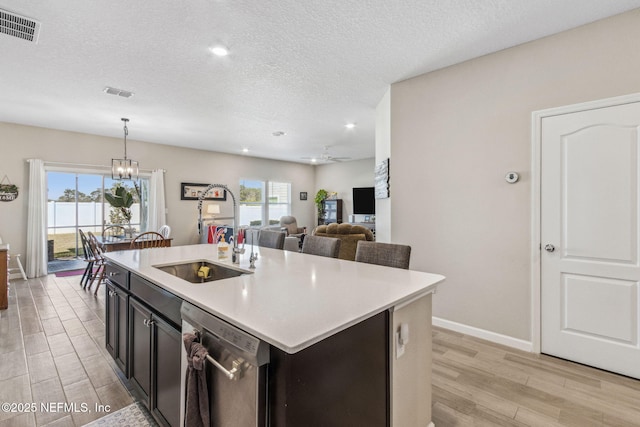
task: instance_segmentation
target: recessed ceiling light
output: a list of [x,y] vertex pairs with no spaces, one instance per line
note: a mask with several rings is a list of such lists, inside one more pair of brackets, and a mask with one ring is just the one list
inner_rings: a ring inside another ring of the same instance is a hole
[[286,135],[287,134],[283,131],[275,131],[271,134],[276,137],[277,137]]
[[249,149],[247,148],[243,148],[242,151],[244,153],[248,153],[249,151]]
[[317,161],[317,159],[316,158],[312,158],[311,161],[312,163],[316,163]]
[[352,129],[356,127],[356,124],[354,123],[348,123],[344,126],[348,129]]
[[221,57],[227,56],[229,53],[228,49],[222,46],[217,46],[210,48],[210,50],[214,55]]

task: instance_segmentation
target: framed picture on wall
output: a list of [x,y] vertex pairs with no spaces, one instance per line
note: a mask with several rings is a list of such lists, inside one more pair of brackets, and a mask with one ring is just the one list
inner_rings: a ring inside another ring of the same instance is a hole
[[[210,184],[186,183],[181,183],[181,200],[198,200],[199,198],[209,185]],[[225,201],[227,197],[226,190],[218,188],[211,188],[206,194],[203,200],[218,200]]]
[[308,198],[307,192],[300,192],[300,200],[307,200],[307,196]]
[[375,199],[383,199],[389,197],[389,157],[376,165],[374,173],[374,180],[375,186],[374,195]]

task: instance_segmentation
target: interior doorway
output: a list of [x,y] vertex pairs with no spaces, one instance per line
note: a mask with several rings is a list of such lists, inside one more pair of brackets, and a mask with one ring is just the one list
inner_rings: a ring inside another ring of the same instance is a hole
[[637,361],[640,357],[640,143],[640,99],[635,96],[565,107],[534,114],[534,126],[538,137],[534,142],[539,162],[539,187],[535,189],[539,225],[537,240],[539,285],[538,292],[539,348],[541,352],[630,376],[640,378]]

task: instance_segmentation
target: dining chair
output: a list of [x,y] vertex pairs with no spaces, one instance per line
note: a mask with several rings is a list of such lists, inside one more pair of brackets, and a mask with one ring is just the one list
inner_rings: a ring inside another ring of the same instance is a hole
[[125,235],[125,228],[122,226],[117,225],[113,225],[111,226],[107,226],[103,231],[102,236],[103,238],[116,237],[124,237]]
[[166,247],[167,241],[161,234],[157,232],[150,231],[141,234],[131,241],[131,246],[130,244],[131,249],[142,249],[162,247]]
[[341,244],[341,240],[337,238],[327,237],[309,235],[305,237],[302,246],[302,253],[334,258],[338,258],[338,256]]
[[358,241],[355,258],[355,261],[392,267],[405,269],[409,268],[410,261],[411,247],[407,245],[365,241]]
[[97,239],[95,235],[90,231],[86,232],[89,245],[94,257],[94,267],[97,266],[97,270],[93,271],[93,276],[87,288],[90,290],[97,278],[97,283],[96,287],[94,291],[94,295],[97,295],[97,292],[104,279],[105,275],[105,259],[103,255],[103,251],[101,243]]
[[278,249],[283,250],[286,233],[278,231],[266,230],[259,230],[258,239],[258,246],[262,247]]
[[[21,262],[20,259],[21,254],[17,253],[9,253],[9,264],[11,264],[11,259],[15,260],[16,267],[8,267],[8,274],[10,275],[17,270],[20,274],[23,280],[27,280],[27,277],[25,271]],[[0,238],[0,244],[4,243],[3,242],[1,235]]]
[[170,226],[169,226],[165,224],[159,228],[157,232],[162,235],[165,239],[168,239],[170,236],[171,230]]
[[87,264],[83,274],[81,278],[80,283],[84,290],[89,282],[93,277],[94,273],[94,269],[95,257],[87,236],[81,229],[78,229],[81,239],[84,260]]

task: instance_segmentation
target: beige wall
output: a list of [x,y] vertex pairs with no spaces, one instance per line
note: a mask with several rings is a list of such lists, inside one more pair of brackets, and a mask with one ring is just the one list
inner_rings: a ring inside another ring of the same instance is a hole
[[[175,245],[183,245],[197,242],[197,201],[180,201],[180,182],[186,182],[227,184],[238,197],[240,178],[266,179],[292,183],[292,212],[302,224],[311,224],[315,214],[313,200],[299,201],[299,192],[304,191],[315,195],[315,171],[313,166],[295,163],[260,159],[239,155],[231,155],[128,140],[128,157],[138,160],[142,169],[165,169],[166,200],[168,209],[167,222],[171,227]],[[18,185],[20,193],[16,201],[0,203],[0,235],[11,244],[11,249],[25,254],[26,244],[26,233],[28,170],[26,159],[37,158],[50,162],[61,162],[109,166],[112,157],[121,157],[124,143],[120,137],[110,138],[72,132],[67,132],[0,122],[0,177],[6,174],[14,184]],[[231,197],[221,205],[222,215],[232,215]],[[135,130],[130,125],[130,133],[133,138]]]
[[[385,159],[390,158],[391,148],[391,110],[391,92],[389,89],[379,103],[376,109],[376,145],[375,149],[376,157],[376,165]],[[393,181],[392,177],[395,175],[390,172],[398,165],[391,164],[390,160],[389,171],[390,197],[376,200],[376,241],[391,243],[391,203],[393,196],[391,189]]]
[[[338,192],[337,197],[343,200],[343,221],[348,223],[348,215],[353,214],[353,204],[352,187],[368,187],[373,186],[374,178],[374,158],[370,159],[358,160],[343,162],[330,163],[316,166],[316,190],[309,196],[312,201],[318,189],[322,188],[330,192]],[[364,219],[364,215],[357,215],[356,219],[360,221]]]
[[[531,113],[536,110],[622,95],[640,91],[638,43],[640,39],[640,9],[634,11],[391,85],[391,159],[392,195],[391,218],[392,240],[407,242],[413,246],[411,268],[443,274],[448,278],[433,298],[434,316],[527,341],[531,340],[530,234],[531,226]],[[510,186],[503,178],[508,171],[519,171],[522,180]]]

